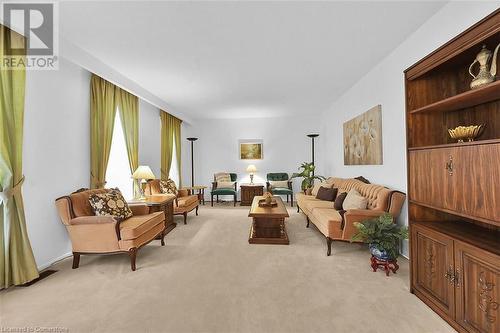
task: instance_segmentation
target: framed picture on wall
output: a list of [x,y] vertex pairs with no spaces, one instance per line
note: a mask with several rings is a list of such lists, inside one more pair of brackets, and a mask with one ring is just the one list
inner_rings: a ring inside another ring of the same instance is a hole
[[242,160],[250,160],[263,159],[263,140],[257,139],[249,139],[245,140],[239,140],[239,158]]

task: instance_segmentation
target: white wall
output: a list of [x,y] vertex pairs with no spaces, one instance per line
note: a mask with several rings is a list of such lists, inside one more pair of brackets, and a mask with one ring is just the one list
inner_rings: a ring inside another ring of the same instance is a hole
[[[329,153],[323,163],[324,168],[328,174],[344,177],[350,177],[362,175],[374,183],[382,184],[406,192],[406,149],[405,116],[404,81],[403,71],[414,63],[498,8],[498,2],[477,2],[451,2],[445,6],[425,23],[403,43],[338,99],[323,115],[322,120],[325,125],[324,129],[329,129],[323,137],[325,148]],[[343,166],[343,160],[342,127],[344,122],[366,111],[377,104],[382,104],[383,158],[385,164],[378,166]],[[407,225],[406,207],[399,221]],[[407,253],[406,243],[402,252]]]
[[[90,72],[66,60],[61,59],[59,71],[28,71],[26,88],[23,162],[26,179],[23,188],[27,226],[28,232],[38,267],[42,269],[71,253],[71,245],[66,230],[60,221],[55,207],[54,200],[79,188],[89,186],[89,166],[90,162],[89,127]],[[159,109],[140,99],[139,163],[151,166],[155,175],[160,176],[160,126]]]
[[37,264],[40,268],[45,268],[53,262],[71,252],[70,242],[65,229],[59,219],[54,202],[56,198],[89,184],[89,91],[90,73],[73,64],[61,59],[59,71],[27,71],[25,114],[23,164],[26,179],[23,188],[27,226],[28,231]]
[[159,109],[156,107],[143,100],[139,100],[140,119],[139,120],[139,164],[150,166],[155,176],[159,178],[161,176],[160,169],[160,149],[161,143],[160,136],[161,126]]
[[[304,116],[305,117],[296,117],[245,119],[207,119],[201,120],[191,126],[185,126],[183,132],[183,185],[191,185],[191,163],[189,142],[185,138],[191,136],[200,138],[195,143],[195,183],[199,185],[205,185],[210,187],[215,172],[225,171],[238,173],[238,183],[250,183],[249,176],[245,171],[248,164],[255,164],[258,170],[253,182],[265,183],[266,173],[271,172],[286,172],[290,174],[297,171],[298,166],[303,162],[311,160],[311,141],[305,134],[319,131],[320,122],[312,118]],[[263,139],[263,160],[256,160],[250,161],[240,160],[238,154],[238,143],[239,139]],[[316,152],[317,157],[322,154],[321,143],[317,143]],[[294,187],[296,191],[300,190],[300,182],[297,178],[294,182]],[[321,167],[316,173],[321,175]],[[206,193],[206,197],[209,198],[209,189]]]

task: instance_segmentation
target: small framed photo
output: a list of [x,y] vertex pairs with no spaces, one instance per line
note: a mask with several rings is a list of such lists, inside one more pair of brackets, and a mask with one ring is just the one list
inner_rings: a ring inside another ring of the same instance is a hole
[[263,140],[255,139],[250,139],[246,140],[239,140],[239,156],[241,160],[256,160],[263,159]]

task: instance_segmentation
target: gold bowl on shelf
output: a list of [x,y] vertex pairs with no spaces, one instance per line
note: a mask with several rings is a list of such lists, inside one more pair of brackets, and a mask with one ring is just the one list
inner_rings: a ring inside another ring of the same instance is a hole
[[459,126],[453,129],[448,129],[449,134],[451,138],[457,140],[460,144],[460,142],[464,142],[464,140],[466,140],[470,142],[481,135],[485,125],[483,124],[480,125],[460,126]]

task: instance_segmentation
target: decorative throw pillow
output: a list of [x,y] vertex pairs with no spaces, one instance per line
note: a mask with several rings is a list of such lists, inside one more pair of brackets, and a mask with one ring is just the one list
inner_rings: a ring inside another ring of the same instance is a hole
[[316,196],[316,199],[328,201],[332,201],[333,202],[335,200],[338,190],[337,188],[332,188],[320,187]]
[[288,188],[288,181],[269,181],[271,188]]
[[333,187],[333,184],[331,184],[324,182],[320,182],[322,183],[316,183],[313,188],[311,194],[312,192],[312,195],[316,196],[320,187],[331,188]]
[[231,182],[231,177],[229,173],[225,172],[215,173],[215,181],[218,182]]
[[359,180],[364,183],[366,184],[370,184],[370,181],[364,177],[362,176],[357,176],[359,177],[355,177],[355,179]]
[[161,180],[160,183],[160,189],[162,193],[167,194],[174,194],[176,197],[178,194],[178,190],[174,181],[170,179],[166,180]]
[[234,191],[234,186],[235,182],[230,182],[220,181],[222,182],[217,182],[217,188],[220,189],[233,189]]
[[343,203],[343,208],[344,210],[355,209],[366,209],[367,207],[368,200],[364,197],[356,190],[355,189],[351,189],[347,195]]
[[334,204],[334,209],[338,211],[342,210],[343,208],[343,203],[347,195],[347,192],[343,192],[339,194],[336,197]]
[[119,189],[115,188],[116,189],[112,189],[105,193],[99,193],[90,195],[89,200],[90,204],[93,209],[96,216],[110,216],[114,217],[118,221],[122,221],[132,216],[132,212],[122,195]]

